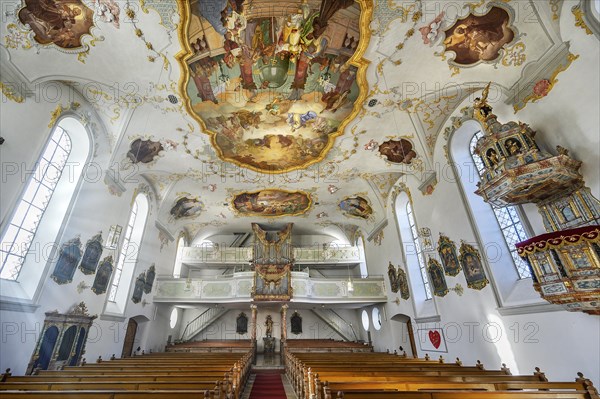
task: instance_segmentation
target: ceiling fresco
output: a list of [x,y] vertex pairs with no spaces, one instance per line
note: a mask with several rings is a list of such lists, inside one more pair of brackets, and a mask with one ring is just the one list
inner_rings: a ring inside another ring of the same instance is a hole
[[300,192],[291,192],[283,190],[262,190],[254,192],[245,192],[236,194],[232,202],[234,208],[240,215],[247,216],[278,217],[303,214],[310,208],[312,201],[308,193]]
[[[73,113],[96,128],[95,144],[107,136],[108,144],[93,149],[103,155],[116,173],[103,180],[112,196],[132,196],[132,181],[141,191],[146,185],[162,228],[174,237],[184,228],[189,235],[246,231],[250,222],[289,223],[308,232],[339,225],[372,238],[386,221],[396,190],[410,188],[414,202],[442,192],[436,188],[447,157],[448,129],[458,123],[461,113],[491,80],[496,111],[503,106],[511,112],[556,95],[560,74],[582,59],[563,37],[589,36],[581,25],[587,17],[569,6],[556,9],[550,2],[522,0],[410,0],[404,1],[336,0],[2,0],[5,19],[0,24],[0,53],[2,101],[41,104],[32,94],[40,83],[60,81],[64,92],[51,106],[52,111],[27,115],[42,118],[44,127],[64,113]],[[24,83],[10,85],[20,76]]]
[[212,0],[192,3],[184,41],[190,52],[184,56],[187,81],[185,89],[190,110],[212,137],[212,143],[220,158],[254,170],[277,173],[305,167],[324,158],[334,140],[343,130],[363,96],[358,80],[362,80],[358,69],[366,67],[361,56],[369,39],[366,14],[368,10],[365,1],[341,0],[304,1],[279,7],[259,2],[229,1]]
[[39,43],[45,45],[53,43],[59,47],[68,49],[82,47],[81,37],[85,34],[90,34],[90,30],[93,25],[93,11],[79,0],[25,0],[25,6],[18,14],[20,21],[24,24],[28,24],[35,34],[34,38]]
[[457,20],[455,24],[445,31],[446,38],[444,41],[445,51],[455,53],[454,62],[461,65],[472,65],[482,61],[495,61],[500,55],[501,49],[515,38],[515,33],[509,25],[510,18],[507,11],[498,7],[492,7],[485,15],[479,16],[469,14],[466,18]]

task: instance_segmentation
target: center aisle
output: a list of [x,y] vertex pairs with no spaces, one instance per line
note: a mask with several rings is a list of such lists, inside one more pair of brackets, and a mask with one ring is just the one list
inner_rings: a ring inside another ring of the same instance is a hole
[[281,379],[282,375],[279,371],[257,371],[253,386],[250,394],[249,399],[285,399],[287,398],[283,384]]

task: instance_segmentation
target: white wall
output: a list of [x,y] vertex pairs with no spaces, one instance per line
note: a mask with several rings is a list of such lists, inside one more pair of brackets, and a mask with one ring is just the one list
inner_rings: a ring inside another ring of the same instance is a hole
[[[106,319],[102,315],[107,294],[97,295],[91,291],[95,275],[85,275],[77,268],[71,283],[60,285],[49,278],[54,268],[56,259],[39,258],[38,266],[46,269],[36,303],[37,307],[34,312],[0,311],[0,320],[2,327],[0,369],[11,368],[16,375],[24,373],[38,339],[47,312],[57,310],[64,313],[76,304],[83,301],[87,305],[89,314],[99,316],[91,327],[84,357],[90,362],[100,356],[106,359],[112,354],[120,355],[128,319],[135,316],[140,321],[136,344],[144,348],[147,337],[151,336],[150,348],[158,348],[166,342],[167,331],[159,335],[161,339],[155,339],[148,332],[162,325],[168,327],[169,310],[165,317],[164,312],[155,312],[155,307],[152,303],[152,293],[144,294],[142,303],[134,304],[131,299],[133,283],[138,275],[155,262],[157,274],[171,274],[175,255],[175,243],[171,242],[162,248],[155,225],[156,206],[150,198],[152,209],[148,217],[138,258],[129,289],[125,314],[120,319]],[[84,247],[87,240],[102,230],[104,241],[111,225],[118,224],[125,227],[129,217],[134,192],[144,180],[124,182],[126,190],[121,196],[111,195],[105,183],[103,174],[97,176],[95,170],[106,171],[110,155],[103,124],[96,118],[93,110],[82,98],[76,98],[82,104],[77,113],[86,114],[91,118],[89,126],[95,123],[93,143],[97,146],[97,154],[89,161],[95,163],[84,177],[81,187],[65,220],[64,229],[56,240],[59,245],[79,234]],[[70,102],[66,93],[65,97],[54,103],[29,100],[22,104],[7,102],[2,103],[2,134],[7,140],[0,149],[0,155],[3,166],[15,161],[22,169],[31,170],[50,132],[48,126],[51,111],[60,103],[65,108]],[[2,183],[0,195],[1,214],[4,224],[26,181],[18,174],[8,176]],[[105,249],[101,258],[112,254],[116,264],[117,251],[110,251]],[[86,286],[79,293],[78,285]]]

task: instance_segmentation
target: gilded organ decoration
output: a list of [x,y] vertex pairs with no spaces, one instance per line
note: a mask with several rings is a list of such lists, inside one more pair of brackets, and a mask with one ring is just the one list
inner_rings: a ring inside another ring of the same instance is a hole
[[484,15],[478,16],[471,13],[467,17],[457,20],[449,29],[445,30],[445,37],[444,44],[446,52],[453,52],[455,56],[452,62],[460,66],[465,66],[474,65],[480,62],[492,62],[498,59],[502,50],[516,37],[515,32],[511,27],[510,17],[507,11],[499,7],[493,7]]
[[252,227],[254,234],[254,242],[252,266],[254,271],[254,286],[252,290],[252,297],[254,301],[260,300],[267,301],[286,301],[290,300],[292,295],[291,274],[291,269],[294,263],[294,258],[291,238],[293,223],[288,223],[283,229],[274,231],[266,230],[256,223],[252,223]]
[[54,44],[59,47],[66,49],[73,49],[82,47],[82,35],[89,34],[93,25],[93,11],[89,8],[80,0],[25,0],[25,7],[18,12],[18,17],[21,22],[28,25],[35,34],[34,38],[39,44],[46,45]]
[[221,159],[258,171],[279,173],[305,167],[323,159],[347,123],[357,114],[366,95],[364,75],[367,63],[361,57],[368,43],[370,31],[368,27],[372,5],[364,0],[342,0],[300,1],[295,8],[259,0],[250,5],[242,1],[228,2],[209,0],[195,3],[180,2],[184,12],[180,30],[185,50],[177,56],[185,73],[181,85],[187,108],[211,137],[212,144]]

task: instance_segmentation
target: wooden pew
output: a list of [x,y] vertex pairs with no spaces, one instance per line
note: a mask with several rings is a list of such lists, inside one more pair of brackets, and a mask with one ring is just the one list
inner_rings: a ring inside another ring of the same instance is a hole
[[486,370],[480,362],[471,367],[464,367],[458,358],[455,363],[446,363],[442,357],[436,361],[429,358],[417,359],[382,353],[336,353],[334,358],[330,353],[307,352],[296,352],[293,347],[286,347],[284,355],[285,369],[300,399],[412,399],[473,399],[477,398],[506,399],[520,398],[529,399],[553,398],[562,399],[600,399],[592,383],[579,373],[575,382],[548,382],[544,374],[537,368],[533,375],[511,375],[509,370],[505,365],[499,370]]
[[13,376],[8,372],[4,374],[0,386],[0,398],[41,398],[124,399],[132,398],[156,399],[177,398],[238,399],[243,385],[247,379],[254,354],[253,349],[244,352],[188,354],[189,353],[170,353],[166,355],[149,354],[125,359],[115,359],[105,362],[101,358],[95,363],[74,367],[67,367],[61,371],[39,371],[39,375],[29,376]]

